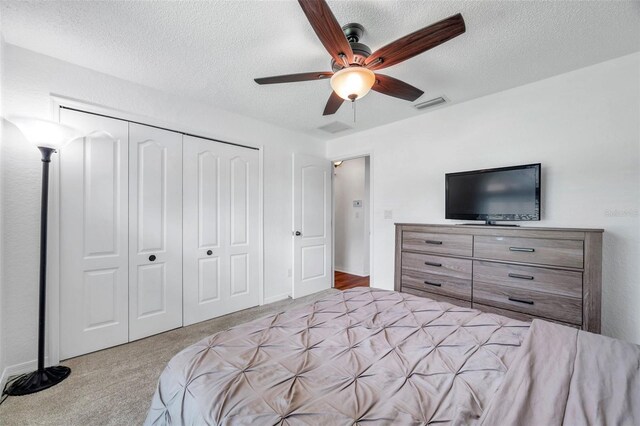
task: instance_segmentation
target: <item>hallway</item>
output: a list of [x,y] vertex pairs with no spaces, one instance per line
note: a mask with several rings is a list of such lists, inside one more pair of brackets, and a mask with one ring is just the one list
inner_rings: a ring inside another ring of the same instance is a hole
[[344,290],[356,287],[369,287],[369,276],[364,277],[345,273],[343,272],[335,271],[335,288],[339,290]]

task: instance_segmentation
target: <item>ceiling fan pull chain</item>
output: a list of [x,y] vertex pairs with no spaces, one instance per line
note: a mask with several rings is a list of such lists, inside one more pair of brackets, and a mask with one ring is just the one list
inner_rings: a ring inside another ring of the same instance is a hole
[[356,121],[356,104],[355,100],[352,100],[353,119],[354,124]]

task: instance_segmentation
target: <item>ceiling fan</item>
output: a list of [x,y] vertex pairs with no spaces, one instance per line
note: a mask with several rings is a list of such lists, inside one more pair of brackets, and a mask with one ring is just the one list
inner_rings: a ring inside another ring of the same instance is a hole
[[355,23],[348,24],[341,28],[325,0],[297,0],[318,37],[332,58],[331,65],[333,71],[292,74],[254,79],[257,84],[268,84],[296,82],[331,78],[331,86],[333,90],[325,107],[323,115],[330,115],[336,112],[345,100],[354,101],[364,96],[372,89],[380,93],[413,102],[425,92],[396,78],[373,72],[397,64],[439,45],[465,32],[465,21],[460,13],[414,32],[390,43],[372,53],[369,47],[359,42],[364,30],[362,25]]

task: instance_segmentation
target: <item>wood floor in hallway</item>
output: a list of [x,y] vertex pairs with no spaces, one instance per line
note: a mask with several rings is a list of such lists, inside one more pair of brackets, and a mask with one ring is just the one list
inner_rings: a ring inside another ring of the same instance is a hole
[[335,271],[335,288],[339,290],[344,290],[356,287],[369,287],[369,276],[364,277],[345,273],[343,272]]

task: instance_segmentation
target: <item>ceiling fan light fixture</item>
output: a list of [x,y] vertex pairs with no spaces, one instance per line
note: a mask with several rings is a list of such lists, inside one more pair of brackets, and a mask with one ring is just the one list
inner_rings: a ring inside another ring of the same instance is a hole
[[337,71],[331,78],[330,83],[332,88],[337,95],[346,100],[353,100],[362,98],[370,91],[375,82],[375,74],[370,70],[366,68],[357,66],[346,68]]

